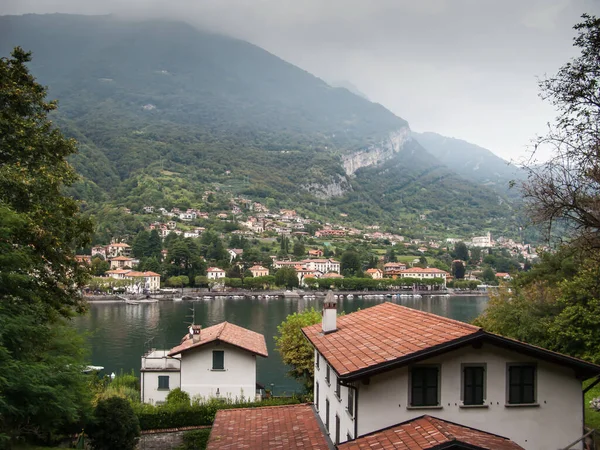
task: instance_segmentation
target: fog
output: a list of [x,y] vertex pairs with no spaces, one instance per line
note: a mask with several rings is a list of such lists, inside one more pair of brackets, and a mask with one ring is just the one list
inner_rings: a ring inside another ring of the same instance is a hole
[[577,54],[571,42],[575,34],[572,27],[583,13],[600,14],[600,0],[301,0],[59,0],[3,0],[0,4],[0,14],[48,13],[113,14],[139,19],[161,17],[184,20],[195,25],[247,40],[330,82],[350,83],[372,100],[380,103],[408,121],[414,131],[430,131],[467,140],[489,149],[506,159],[517,161],[524,157],[531,141],[554,117],[554,110],[538,98],[537,78],[555,73],[560,66]]

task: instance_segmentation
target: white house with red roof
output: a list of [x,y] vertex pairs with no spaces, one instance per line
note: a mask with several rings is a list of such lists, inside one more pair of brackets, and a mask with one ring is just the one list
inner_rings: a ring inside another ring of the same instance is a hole
[[446,280],[449,275],[448,272],[435,268],[425,268],[414,267],[397,272],[398,276],[406,278],[416,278],[424,280],[425,279],[442,279],[444,288],[446,285]]
[[142,402],[151,403],[163,402],[171,389],[180,388],[192,397],[211,398],[227,398],[240,401],[254,401],[256,397],[256,357],[269,357],[265,340],[263,335],[227,322],[223,322],[203,329],[198,325],[190,325],[189,332],[182,340],[181,344],[168,351],[153,349],[142,357],[141,374],[141,388]]
[[[487,332],[476,326],[391,303],[385,303],[339,317],[333,294],[329,293],[324,303],[323,323],[303,328],[303,333],[315,349],[315,365],[314,404],[328,437],[342,449],[382,448],[425,449],[451,448],[540,450],[564,448],[584,435],[583,380],[600,376],[600,366]],[[398,445],[390,445],[390,439]]]
[[211,267],[207,269],[207,278],[210,280],[217,280],[225,277],[226,273],[224,270],[216,267]]

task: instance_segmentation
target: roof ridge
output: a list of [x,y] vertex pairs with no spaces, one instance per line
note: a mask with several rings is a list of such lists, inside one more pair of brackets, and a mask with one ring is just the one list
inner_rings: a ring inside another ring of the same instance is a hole
[[229,322],[225,321],[218,325],[222,325],[220,329],[218,331],[216,337],[216,339],[220,339],[221,335],[225,329]]
[[282,405],[268,405],[251,407],[239,408],[227,408],[218,410],[217,412],[232,411],[243,411],[260,409],[264,408],[275,409],[290,408],[302,406],[306,406],[310,407],[314,404],[306,402],[307,403],[301,403]]
[[[383,303],[383,305],[387,304],[395,306],[412,312],[417,312],[429,316],[435,317],[443,320],[449,322],[476,330],[477,331],[482,330],[482,328],[472,324],[443,316],[426,311],[419,310],[402,305],[397,304],[392,302],[387,301]],[[367,308],[361,311],[366,311],[369,309]]]

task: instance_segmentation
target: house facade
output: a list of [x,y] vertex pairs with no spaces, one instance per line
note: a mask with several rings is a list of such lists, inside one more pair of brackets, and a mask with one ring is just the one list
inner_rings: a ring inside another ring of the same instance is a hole
[[137,262],[132,258],[127,257],[123,256],[116,256],[118,257],[113,257],[109,259],[111,269],[121,269],[126,267],[128,268],[132,268]]
[[584,435],[582,380],[600,374],[599,366],[486,332],[477,327],[394,304],[387,303],[336,318],[336,301],[329,295],[324,304],[322,324],[304,328],[303,333],[315,348],[315,367],[314,404],[331,440],[338,445],[402,423],[409,422],[424,415],[508,438],[526,450],[538,450],[565,447]]
[[269,269],[259,265],[254,265],[256,266],[253,266],[248,269],[252,274],[253,277],[259,277],[268,276],[269,274]]
[[265,339],[263,335],[227,322],[219,324],[203,329],[198,325],[191,325],[181,344],[167,351],[154,349],[142,356],[141,373],[142,402],[153,403],[164,401],[170,390],[179,387],[192,397],[211,398],[225,398],[241,401],[254,401],[256,396],[256,356],[268,357]]
[[375,268],[371,268],[366,271],[366,274],[370,277],[374,279],[382,279],[383,277],[383,271],[380,269]]
[[443,287],[446,287],[446,281],[449,274],[445,271],[435,268],[422,268],[415,267],[398,272],[398,276],[406,278],[431,279],[439,279],[443,280]]
[[225,271],[219,268],[215,267],[211,267],[207,269],[207,278],[210,280],[217,280],[225,277],[226,273]]

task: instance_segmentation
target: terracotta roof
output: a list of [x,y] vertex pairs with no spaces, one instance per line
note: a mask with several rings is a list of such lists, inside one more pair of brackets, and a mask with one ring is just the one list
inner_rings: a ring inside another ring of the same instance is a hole
[[207,272],[225,272],[224,270],[216,267],[211,267],[207,269]]
[[160,274],[151,271],[147,271],[143,273],[145,274],[143,275],[150,277],[160,277]]
[[480,328],[472,325],[391,303],[387,302],[379,305],[342,316],[337,318],[337,331],[323,335],[320,323],[302,329],[304,334],[329,363],[339,375],[347,375],[360,370],[407,356],[437,345],[446,343],[478,332]]
[[199,347],[211,342],[221,341],[264,357],[268,357],[268,353],[264,336],[258,333],[227,322],[223,322],[201,330],[199,342],[195,343],[190,339],[189,334],[185,336],[181,344],[171,349],[168,356],[173,356],[188,350]]
[[344,278],[343,275],[334,272],[330,272],[323,275],[322,278]]
[[371,268],[366,271],[366,273],[376,273],[381,272],[381,270],[376,268]]
[[258,270],[263,271],[268,270],[268,269],[262,266],[258,265],[253,265],[255,266],[250,267],[249,270]]
[[104,273],[111,274],[127,274],[133,271],[130,269],[117,269],[113,270],[109,270]]
[[311,449],[329,449],[333,447],[328,441],[323,432],[312,406],[307,404],[276,406],[253,408],[240,408],[217,411],[206,450],[236,450],[241,448],[250,450],[279,449],[285,450],[294,448]]
[[108,247],[117,247],[126,248],[131,247],[128,244],[124,243],[112,243],[114,244],[109,244]]
[[449,444],[453,443],[470,445],[468,448],[494,450],[524,450],[521,446],[506,438],[475,429],[448,422],[431,416],[424,416],[359,438],[339,445],[337,449],[342,450],[379,449],[384,450],[422,450],[444,448]]
[[132,261],[133,259],[128,257],[122,256],[117,256],[119,257],[110,258],[110,261]]

